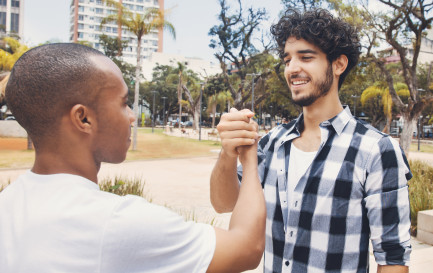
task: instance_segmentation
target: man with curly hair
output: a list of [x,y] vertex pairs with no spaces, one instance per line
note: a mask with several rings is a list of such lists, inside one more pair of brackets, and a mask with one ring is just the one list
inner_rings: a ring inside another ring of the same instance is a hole
[[[326,10],[316,9],[301,13],[290,8],[271,30],[277,42],[280,55],[285,64],[284,75],[291,92],[293,102],[303,107],[301,115],[290,123],[276,127],[260,140],[258,150],[259,174],[267,203],[266,242],[264,260],[264,272],[369,272],[369,243],[370,239],[379,272],[408,272],[410,249],[410,213],[407,182],[412,176],[405,155],[395,140],[352,116],[348,107],[343,107],[338,95],[338,91],[350,70],[357,64],[360,53],[360,44],[355,29]],[[250,121],[251,113],[245,110],[232,109],[222,117],[218,127],[222,142],[222,151],[211,175],[211,201],[217,212],[228,212],[232,210],[241,187],[242,167],[236,168],[239,147],[253,144],[258,135]]]

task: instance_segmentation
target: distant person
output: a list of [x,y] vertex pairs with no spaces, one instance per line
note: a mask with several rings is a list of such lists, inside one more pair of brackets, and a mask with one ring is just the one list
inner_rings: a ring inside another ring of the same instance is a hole
[[125,159],[130,142],[130,129],[135,117],[128,105],[128,89],[117,66],[108,58],[96,50],[77,44],[50,44],[34,48],[26,53],[15,63],[6,90],[7,101],[18,122],[22,125],[33,140],[36,154],[33,167],[0,193],[0,273],[55,272],[177,272],[238,272],[256,267],[260,262],[264,248],[265,222],[265,204],[257,173],[257,144],[239,149],[240,160],[248,172],[243,179],[244,185],[232,215],[228,232],[202,223],[184,222],[182,217],[163,207],[151,204],[137,196],[119,196],[101,191],[97,184],[97,176],[101,162],[120,163]]
[[[276,127],[260,140],[258,150],[259,173],[267,204],[266,241],[264,260],[264,273],[277,272],[305,273],[368,272],[369,264],[369,240],[372,244],[373,253],[378,266],[378,272],[407,273],[411,249],[410,240],[410,211],[407,182],[412,176],[405,156],[395,140],[352,116],[348,107],[343,108],[338,95],[338,91],[350,70],[356,66],[360,52],[359,38],[354,28],[342,20],[334,17],[329,11],[321,9],[310,10],[303,13],[290,8],[271,29],[279,48],[280,55],[285,65],[284,75],[291,92],[293,102],[302,107],[302,114],[288,124]],[[211,201],[217,212],[229,212],[234,208],[243,186],[239,187],[238,179],[249,173],[241,168],[236,173],[237,149],[256,142],[257,133],[242,111],[232,111],[222,117],[217,127],[222,141],[222,150],[211,177]]]

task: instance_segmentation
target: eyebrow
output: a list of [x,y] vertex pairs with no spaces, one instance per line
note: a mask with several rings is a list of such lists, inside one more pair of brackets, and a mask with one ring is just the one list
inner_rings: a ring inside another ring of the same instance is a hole
[[[306,49],[304,50],[300,50],[295,53],[300,54],[313,54],[317,55],[318,53],[317,51],[310,49]],[[286,51],[283,55],[283,58],[287,57],[289,55]]]

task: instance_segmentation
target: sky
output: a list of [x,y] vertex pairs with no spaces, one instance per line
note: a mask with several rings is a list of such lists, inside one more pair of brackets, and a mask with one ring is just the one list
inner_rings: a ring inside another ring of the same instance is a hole
[[[212,26],[218,24],[217,16],[220,10],[218,0],[165,0],[165,9],[172,9],[167,19],[174,25],[176,32],[176,39],[173,39],[168,32],[164,32],[163,52],[167,53],[183,55],[187,57],[196,57],[215,62],[214,51],[209,47],[210,39],[208,33]],[[24,43],[30,46],[34,46],[47,41],[69,42],[69,30],[70,24],[69,7],[72,0],[26,0],[24,8]],[[263,24],[263,28],[269,29],[269,26],[277,21],[279,13],[283,8],[280,0],[268,0],[264,1],[250,0],[242,0],[244,10],[249,7],[260,8],[265,7],[268,12],[269,20]],[[228,0],[228,3],[235,8],[238,9],[237,1],[232,0]]]

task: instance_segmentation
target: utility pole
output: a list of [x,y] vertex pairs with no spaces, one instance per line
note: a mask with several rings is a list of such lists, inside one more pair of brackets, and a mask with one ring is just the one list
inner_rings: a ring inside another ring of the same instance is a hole
[[356,117],[356,102],[357,98],[361,97],[356,95],[351,95],[352,98],[354,98],[354,117]]
[[163,101],[163,126],[165,126],[165,100],[168,98],[166,97],[162,97]]
[[159,93],[156,91],[151,91],[152,94],[153,92],[153,105],[152,120],[152,133],[154,133],[155,121],[155,97],[156,93]]

